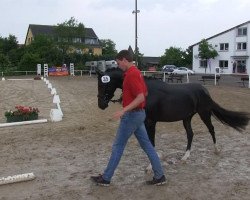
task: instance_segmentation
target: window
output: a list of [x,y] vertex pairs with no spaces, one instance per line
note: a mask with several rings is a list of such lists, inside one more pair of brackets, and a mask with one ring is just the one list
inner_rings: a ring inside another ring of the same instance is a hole
[[205,68],[207,68],[207,60],[200,60],[200,67]]
[[86,38],[85,40],[85,44],[98,44],[97,39]]
[[219,67],[222,68],[228,68],[228,61],[226,60],[219,60]]
[[81,43],[81,38],[73,38],[72,41],[74,43]]
[[238,28],[237,31],[237,36],[246,36],[247,34],[247,28],[245,27],[241,28]]
[[223,51],[228,51],[229,47],[229,44],[227,43],[220,43],[220,50]]
[[58,37],[57,40],[59,42],[68,42],[68,38],[66,38]]
[[77,49],[74,51],[78,54],[83,54],[83,53],[81,49]]
[[246,73],[246,60],[236,60],[236,69],[234,69],[234,72],[241,73]]
[[247,43],[243,42],[239,42],[241,43],[237,43],[237,50],[246,50],[247,48]]

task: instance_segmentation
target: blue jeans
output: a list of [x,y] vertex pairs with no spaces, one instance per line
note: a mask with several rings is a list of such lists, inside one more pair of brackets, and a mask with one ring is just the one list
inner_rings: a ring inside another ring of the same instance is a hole
[[134,111],[126,112],[121,119],[119,127],[117,131],[116,137],[112,147],[112,151],[110,159],[108,164],[105,170],[103,175],[103,179],[110,181],[113,175],[115,170],[118,165],[126,145],[128,140],[133,133],[134,133],[141,147],[147,155],[151,163],[153,170],[154,174],[154,178],[158,179],[164,175],[162,167],[158,156],[148,137],[146,129],[144,124],[145,116],[145,112],[146,111],[143,110],[139,111]]

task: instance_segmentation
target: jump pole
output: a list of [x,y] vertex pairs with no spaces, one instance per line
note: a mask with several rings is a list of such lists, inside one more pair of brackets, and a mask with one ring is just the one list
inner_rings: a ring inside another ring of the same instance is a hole
[[33,79],[8,79],[6,80],[13,81],[24,81],[35,80]]
[[34,174],[32,173],[27,173],[25,174],[21,174],[12,176],[4,177],[0,178],[0,185],[8,184],[13,183],[28,181],[32,180],[36,178]]
[[19,122],[5,123],[0,124],[0,128],[3,127],[15,126],[22,125],[34,124],[39,123],[46,123],[47,121],[47,119],[42,119],[38,120],[24,121]]

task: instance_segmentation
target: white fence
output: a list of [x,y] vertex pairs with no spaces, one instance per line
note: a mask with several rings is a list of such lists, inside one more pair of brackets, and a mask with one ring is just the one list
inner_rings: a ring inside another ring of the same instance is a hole
[[[7,76],[14,76],[29,75],[37,75],[37,71],[11,71],[9,72],[0,72],[0,73],[2,77]],[[74,70],[75,75],[79,75],[82,76],[88,74],[86,75],[91,75],[91,71],[89,70]],[[92,73],[93,75],[93,72]]]
[[[1,72],[1,76],[3,77],[4,76],[12,76],[29,75],[37,75],[37,71],[12,71],[10,72]],[[74,70],[75,75],[81,76],[86,75],[90,75],[91,77],[91,74],[96,74],[91,70]],[[165,78],[165,74],[164,72],[156,71],[140,71],[142,72],[144,76],[157,75],[155,74],[159,75],[161,74],[165,80],[164,76]]]

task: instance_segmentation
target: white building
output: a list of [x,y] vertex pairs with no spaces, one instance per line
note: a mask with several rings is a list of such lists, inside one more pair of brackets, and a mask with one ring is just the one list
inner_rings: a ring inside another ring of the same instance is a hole
[[250,35],[247,30],[250,30],[250,21],[241,24],[211,37],[206,39],[207,42],[213,46],[213,47],[219,54],[215,59],[211,59],[207,61],[202,60],[198,57],[199,51],[198,52],[199,42],[191,46],[193,49],[193,70],[197,73],[205,73],[205,68],[207,66],[206,73],[215,73],[215,67],[220,67],[220,72],[224,74],[243,74],[250,73],[250,62],[249,58],[250,52]]

